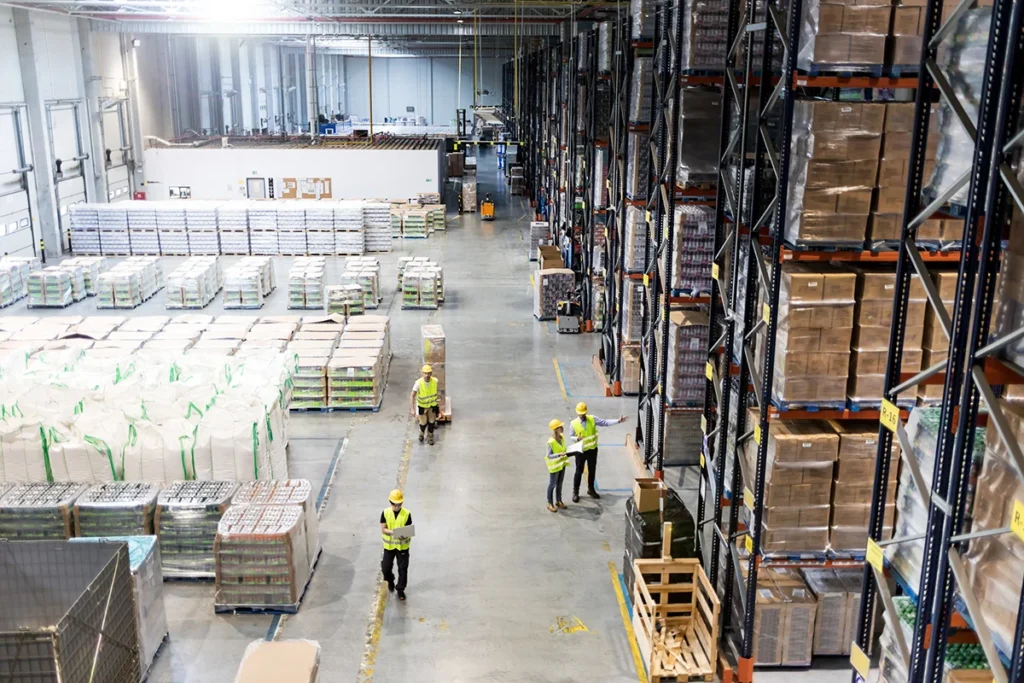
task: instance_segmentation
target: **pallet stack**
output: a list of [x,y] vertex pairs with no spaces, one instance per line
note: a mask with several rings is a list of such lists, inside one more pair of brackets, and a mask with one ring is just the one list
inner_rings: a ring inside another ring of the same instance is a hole
[[156,484],[133,481],[94,485],[76,499],[74,506],[76,537],[100,537],[116,535],[143,536],[154,535],[154,519],[159,488]]
[[324,310],[324,295],[325,281],[326,259],[322,257],[300,257],[295,260],[289,272],[289,309],[312,310]]
[[191,578],[213,578],[215,567],[213,549],[218,524],[226,511],[237,488],[237,483],[220,481],[176,481],[159,493],[155,517],[155,532],[160,542],[161,566],[164,576]]
[[191,257],[170,273],[167,279],[167,309],[202,309],[214,300],[221,287],[221,265],[218,256]]
[[74,504],[87,488],[85,484],[65,483],[36,483],[15,485],[0,496],[0,536],[7,539],[40,541],[45,540],[66,540],[74,536]]
[[421,326],[422,363],[432,366],[433,376],[438,379],[438,396],[439,406],[444,409],[446,401],[446,336],[442,325],[429,324]]
[[327,301],[327,314],[342,314],[346,319],[352,316],[360,315],[364,312],[363,291],[359,284],[330,285],[325,288],[325,294]]
[[363,221],[366,232],[366,252],[390,252],[392,248],[392,221],[390,213],[390,203],[383,201],[368,200],[362,203]]
[[[162,254],[161,243],[161,233],[159,229],[155,204],[151,204],[147,206],[136,206],[130,211],[126,211],[129,233],[131,253],[135,255],[158,255]],[[187,237],[183,232],[181,236],[185,238],[185,252],[187,255]],[[176,242],[175,246],[180,247],[180,242]]]
[[28,308],[64,308],[74,303],[71,278],[72,273],[65,269],[54,267],[50,267],[30,273],[28,280]]
[[575,275],[573,271],[565,268],[539,270],[535,275],[534,314],[538,320],[552,320],[556,318],[558,302],[568,300],[572,294],[575,286]]
[[189,200],[188,209],[185,213],[185,225],[188,232],[188,246],[190,255],[217,255],[222,254],[218,229],[218,206],[222,203],[213,201],[201,201]]
[[250,241],[248,217],[248,210],[249,202],[226,202],[217,208],[217,224],[221,253],[228,255],[250,255]]
[[[867,543],[877,450],[878,424],[868,422],[830,422],[831,426],[839,436],[839,448],[833,477],[829,541],[832,551],[863,551]],[[890,467],[884,525],[881,538],[886,539],[891,537],[895,513],[895,499],[898,467]]]
[[301,202],[281,202],[275,207],[276,213],[278,246],[280,255],[295,256],[304,256],[308,252],[305,204]]

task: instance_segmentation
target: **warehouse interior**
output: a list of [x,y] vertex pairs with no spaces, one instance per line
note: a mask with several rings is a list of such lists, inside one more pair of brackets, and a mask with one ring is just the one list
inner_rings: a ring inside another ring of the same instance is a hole
[[0,518],[0,681],[137,683],[474,681],[1024,683],[1024,95],[1024,3],[1004,0],[15,0],[0,3]]

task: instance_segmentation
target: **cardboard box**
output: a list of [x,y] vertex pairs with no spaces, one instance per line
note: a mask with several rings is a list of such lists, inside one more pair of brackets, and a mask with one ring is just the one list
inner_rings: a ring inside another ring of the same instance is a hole
[[[775,420],[770,423],[768,434],[768,457],[773,463],[796,462],[830,462],[835,460],[838,454],[839,438],[825,421],[797,421]],[[751,425],[757,413],[752,410],[748,412],[748,420]]]
[[839,242],[852,243],[863,242],[866,235],[868,214],[821,214],[810,213],[799,215],[799,224],[796,237],[798,240]]
[[656,479],[650,478],[636,478],[634,481],[633,494],[634,502],[639,513],[643,513],[660,510],[660,501],[665,487],[664,483]]
[[825,271],[823,300],[830,301],[853,301],[855,298],[856,286],[856,276],[848,271],[837,268],[833,268]]
[[874,241],[892,241],[899,240],[902,227],[902,214],[882,214],[874,211],[871,215],[868,226],[868,239]]
[[809,50],[808,60],[815,63],[840,65],[881,64],[885,56],[886,35],[847,33],[839,33],[823,34],[819,33],[814,40],[813,49]]
[[892,15],[892,35],[917,36],[923,35],[924,23],[925,7],[919,6],[910,6],[902,5],[894,8]]
[[845,3],[823,2],[818,4],[818,33],[868,33],[885,34],[888,30],[891,8],[883,6],[866,6],[846,5]]
[[837,213],[870,213],[873,195],[871,188],[865,188],[839,191],[835,188],[805,190],[803,208],[805,213],[816,212],[832,214]]
[[872,421],[830,421],[829,425],[838,434],[840,442],[837,458],[841,460],[864,459],[875,459],[877,455],[877,441],[879,430],[879,423]]
[[761,538],[762,549],[766,553],[788,553],[821,552],[825,550],[828,544],[829,527],[813,528],[771,528],[764,526]]
[[[837,527],[849,526],[867,529],[870,523],[871,509],[871,504],[836,504],[832,506],[833,513],[832,526]],[[895,515],[895,504],[886,504],[883,526],[893,526]]]
[[781,284],[780,301],[797,302],[808,302],[821,301],[824,288],[824,275],[803,264],[784,264],[782,268],[783,278]]
[[[814,132],[833,131],[842,131],[860,133],[882,133],[885,115],[884,104],[839,102],[820,100],[796,100],[794,128],[801,129],[805,127]],[[878,5],[878,2],[862,3]]]
[[849,594],[843,582],[832,568],[807,568],[802,570],[802,574],[817,603],[814,624],[813,655],[844,655],[844,647],[849,649],[849,639],[847,629],[850,605]]
[[778,373],[792,378],[805,376],[820,377],[832,377],[837,378],[846,377],[849,371],[850,353],[803,352],[805,353],[777,353],[774,367]]
[[[862,484],[848,483],[834,488],[832,500],[833,505],[869,505],[872,501],[873,480]],[[895,503],[896,485],[897,476],[893,473],[898,471],[895,456],[890,462],[890,481],[887,487],[887,503]]]
[[[912,132],[895,131],[887,132],[883,136],[881,151],[881,157],[888,159],[904,159],[909,160],[912,144]],[[926,146],[926,159],[934,161],[937,156],[939,135],[929,135]]]
[[[884,375],[888,365],[889,355],[888,350],[867,350],[853,349],[851,353],[851,359],[849,371],[851,382],[859,377],[878,375]],[[901,372],[919,372],[922,368],[922,351],[918,349],[906,349],[903,353]]]
[[[870,327],[877,326],[890,327],[894,311],[893,292],[889,296],[879,299],[863,300],[857,304],[855,318],[857,327]],[[906,324],[908,328],[919,328],[923,332],[927,309],[930,304],[924,299],[912,300],[908,301],[906,309]],[[854,345],[858,348],[873,348],[866,346]],[[889,347],[886,341],[885,348]]]
[[877,133],[847,132],[838,132],[834,131],[829,134],[817,134],[809,137],[797,138],[795,148],[796,152],[799,156],[812,158],[816,161],[830,160],[839,161],[877,161],[881,147],[881,134]]
[[818,506],[802,507],[788,506],[765,508],[762,513],[762,520],[764,524],[777,528],[815,528],[829,525],[831,509],[827,504]]
[[906,188],[892,185],[881,185],[876,191],[874,210],[880,213],[902,213],[904,209],[904,204],[906,196]]
[[[868,535],[867,529],[858,527],[832,527],[830,530],[830,545],[832,549],[837,551],[850,550],[862,550],[866,547]],[[892,527],[883,527],[882,539],[889,539],[892,535]]]
[[554,246],[542,246],[538,246],[538,257],[540,270],[553,269],[559,269],[564,268],[564,263],[559,248]]
[[851,342],[855,328],[853,327],[837,327],[821,330],[819,345],[819,350],[832,353],[839,353],[848,351],[851,346]]
[[307,640],[294,640],[274,641],[256,640],[247,647],[235,678],[235,683],[316,683],[318,679],[320,652],[319,642]]
[[[857,275],[856,297],[858,301],[873,300],[887,301],[892,302],[895,294],[896,274],[894,267],[856,266],[850,266],[849,269]],[[911,286],[909,299],[913,301],[926,301],[926,293],[918,275],[913,274],[911,278]]]
[[786,602],[783,595],[770,579],[763,580],[759,572],[756,596],[756,607],[754,611],[753,658],[757,665],[781,665],[786,613]]
[[807,159],[806,187],[810,189],[830,189],[834,191],[844,191],[849,188],[861,187],[870,188],[874,186],[878,171],[878,154],[868,159],[847,159],[813,158]]

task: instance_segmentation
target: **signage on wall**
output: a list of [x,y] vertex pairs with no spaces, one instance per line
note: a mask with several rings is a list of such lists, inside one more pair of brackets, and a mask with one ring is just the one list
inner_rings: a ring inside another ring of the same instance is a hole
[[187,186],[170,186],[168,189],[170,198],[191,199],[191,188]]
[[332,180],[328,178],[282,178],[282,190],[280,198],[285,199],[332,199]]
[[272,199],[275,198],[274,183],[274,179],[269,177],[268,182],[268,198]]

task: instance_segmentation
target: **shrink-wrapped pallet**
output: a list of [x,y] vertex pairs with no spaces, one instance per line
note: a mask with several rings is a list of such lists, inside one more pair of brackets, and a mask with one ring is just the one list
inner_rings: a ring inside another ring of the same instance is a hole
[[326,287],[325,291],[327,302],[327,310],[328,314],[336,313],[348,317],[362,314],[364,310],[363,291],[361,285],[353,284],[331,285]]
[[434,324],[421,326],[422,356],[423,363],[432,366],[433,376],[438,379],[438,401],[443,405],[446,394],[446,335],[442,326]]
[[889,33],[892,8],[890,3],[879,0],[863,0],[856,2],[845,0],[834,2],[813,0],[802,6],[799,41],[800,49],[797,56],[798,68],[805,70],[813,69],[859,71],[885,62],[886,37]]
[[471,178],[464,178],[461,185],[462,209],[463,213],[475,213],[477,210],[477,183],[475,179]]
[[136,633],[139,647],[139,663],[144,681],[168,632],[163,590],[163,573],[161,569],[161,547],[156,536],[109,536],[103,537],[71,539],[77,543],[103,543],[126,544],[128,549],[129,566],[131,574]]
[[680,109],[678,123],[677,183],[681,185],[707,183],[716,181],[719,166],[718,149],[721,121],[721,97],[718,93],[691,87],[680,90]]
[[674,261],[673,265],[671,287],[673,291],[693,295],[710,292],[711,284],[711,264],[714,248],[714,211],[711,207],[682,203],[675,206],[675,236],[673,246]]
[[389,202],[368,200],[362,203],[362,210],[365,229],[365,248],[367,253],[384,252],[390,252],[392,248],[392,237],[390,223],[390,206]]
[[72,273],[68,270],[55,267],[50,267],[30,273],[28,280],[28,308],[63,308],[74,302],[71,277]]
[[0,537],[12,540],[65,540],[74,536],[74,522],[73,507],[75,502],[88,487],[84,484],[72,483],[37,483],[15,485],[0,496]]
[[236,609],[284,609],[296,612],[310,574],[302,506],[297,505],[232,505],[220,520],[214,547],[215,559],[215,610],[230,611]]
[[627,147],[626,174],[626,191],[628,199],[639,200],[646,199],[650,184],[649,168],[650,156],[650,150],[648,144],[648,134],[631,132],[628,136]]
[[623,281],[624,290],[623,303],[623,316],[622,337],[624,342],[640,342],[642,338],[642,310],[645,293],[645,288],[640,281],[630,279]]
[[663,390],[668,404],[693,406],[703,404],[706,385],[705,367],[707,360],[709,318],[699,311],[684,310],[672,312],[669,316],[669,327],[668,370],[667,385]]
[[186,260],[167,276],[167,309],[200,309],[212,302],[220,288],[218,275],[219,263],[216,257],[195,257]]
[[306,553],[311,571],[320,553],[319,526],[319,518],[313,488],[307,479],[288,479],[245,483],[240,486],[232,500],[232,505],[299,506],[303,512],[304,532],[306,543]]
[[550,320],[556,318],[558,302],[569,300],[575,287],[575,275],[573,271],[568,269],[547,269],[538,271],[535,278],[534,315],[539,320]]
[[238,483],[226,481],[176,481],[161,492],[158,498],[155,519],[155,530],[160,542],[163,575],[167,576],[197,578],[214,576],[214,560],[213,547],[219,521],[229,506]]
[[155,484],[136,482],[117,482],[89,487],[77,500],[74,506],[76,536],[100,537],[119,534],[139,536],[152,535],[154,531],[154,518],[159,487]]
[[386,374],[383,349],[364,349],[346,347],[338,349],[328,364],[327,374],[329,401],[330,407],[353,408],[374,408],[379,406],[386,383]]
[[322,257],[302,257],[295,260],[289,272],[289,309],[324,310],[324,292],[326,259]]
[[530,261],[536,261],[538,257],[538,249],[541,244],[549,244],[551,240],[550,225],[547,221],[533,221],[530,225],[530,238],[528,246],[528,256]]
[[639,207],[629,205],[626,210],[624,234],[625,251],[624,264],[627,273],[642,273],[653,261],[655,253],[655,245],[648,240],[647,231],[647,225],[643,210]]
[[597,63],[598,70],[602,73],[610,73],[612,64],[612,34],[614,29],[612,21],[602,21],[598,26]]
[[634,41],[638,41],[645,38],[650,39],[654,37],[655,29],[655,12],[656,4],[655,0],[630,0],[630,15],[632,20],[630,24],[631,30],[631,36]]
[[629,103],[629,121],[635,123],[648,124],[650,120],[653,86],[652,57],[639,57],[634,60]]
[[225,284],[223,292],[223,305],[225,309],[258,309],[263,306],[264,298],[270,292],[265,292],[263,288],[263,278],[259,267],[237,264],[227,270],[225,276]]

